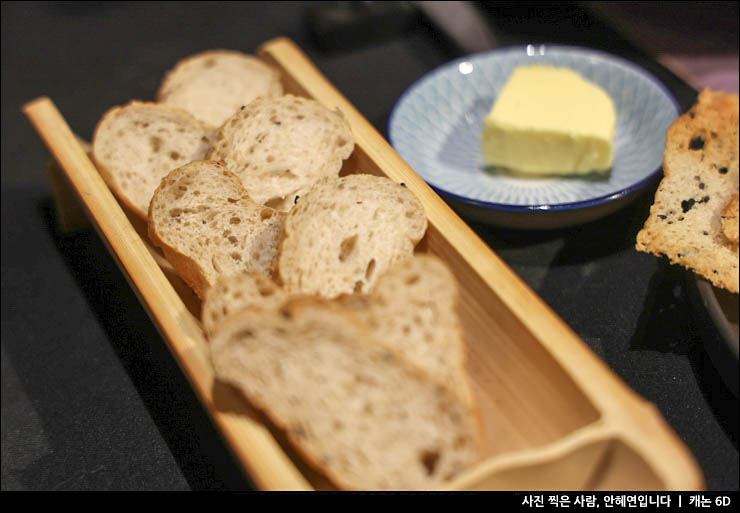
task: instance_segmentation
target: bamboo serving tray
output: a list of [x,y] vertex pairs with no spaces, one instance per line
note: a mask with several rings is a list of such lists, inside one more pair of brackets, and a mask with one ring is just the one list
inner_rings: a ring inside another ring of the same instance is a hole
[[[261,45],[257,56],[282,71],[286,92],[316,99],[330,109],[340,108],[356,137],[355,151],[345,163],[342,174],[361,172],[384,176],[406,184],[424,206],[430,224],[416,251],[436,254],[446,262],[460,283],[460,309],[474,389],[479,399],[488,445],[486,459],[450,483],[448,490],[696,490],[704,488],[703,475],[689,451],[670,428],[655,407],[631,391],[541,299],[442,201],[438,195],[406,164],[369,122],[336,90],[292,41],[281,37]],[[332,490],[331,484],[305,464],[286,442],[284,436],[232,388],[216,382],[199,318],[200,302],[147,240],[145,224],[123,209],[99,175],[84,147],[48,98],[43,97],[26,104],[23,109],[60,167],[50,167],[50,180],[62,221],[73,219],[74,197],[106,244],[163,337],[198,396],[256,486],[264,490]]]

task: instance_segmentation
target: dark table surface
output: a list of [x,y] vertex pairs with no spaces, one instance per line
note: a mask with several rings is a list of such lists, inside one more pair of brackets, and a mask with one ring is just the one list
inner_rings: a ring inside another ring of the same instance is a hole
[[[19,109],[24,103],[41,95],[50,95],[72,128],[88,140],[102,112],[133,99],[152,99],[164,72],[178,59],[201,50],[220,47],[254,52],[259,44],[279,35],[292,38],[337,88],[385,135],[392,105],[407,88],[428,71],[461,55],[461,50],[423,20],[398,33],[333,50],[320,49],[307,28],[304,3],[268,2],[185,4],[172,3],[82,2],[2,3],[2,490],[250,490],[250,481],[237,464],[117,266],[94,231],[60,234],[44,168],[49,155]],[[738,490],[738,402],[718,376],[704,350],[704,341],[713,335],[688,298],[684,272],[659,259],[634,251],[634,239],[649,211],[656,182],[631,205],[603,219],[570,229],[536,232],[504,230],[470,222],[474,229],[580,336],[631,388],[657,405],[667,421],[695,455],[709,490]],[[693,103],[696,93],[582,6],[563,2],[550,5],[489,5],[484,8],[501,44],[554,42],[590,46],[623,55],[648,68],[672,90],[685,110]],[[737,30],[728,45],[737,52]]]

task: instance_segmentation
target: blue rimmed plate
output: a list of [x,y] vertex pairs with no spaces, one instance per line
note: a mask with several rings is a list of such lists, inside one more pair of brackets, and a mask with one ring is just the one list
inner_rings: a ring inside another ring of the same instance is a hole
[[[588,222],[611,213],[624,206],[661,174],[666,131],[679,114],[680,108],[675,98],[656,78],[634,64],[603,52],[583,48],[547,45],[527,45],[500,49],[472,55],[449,63],[427,74],[408,89],[397,102],[390,117],[389,134],[391,144],[413,169],[458,211],[472,219],[505,227],[537,229],[563,227]],[[481,155],[480,140],[484,119],[509,76],[517,66],[541,64],[571,68],[606,90],[613,99],[617,113],[614,163],[610,172],[602,176],[527,178],[492,173],[486,170]]]

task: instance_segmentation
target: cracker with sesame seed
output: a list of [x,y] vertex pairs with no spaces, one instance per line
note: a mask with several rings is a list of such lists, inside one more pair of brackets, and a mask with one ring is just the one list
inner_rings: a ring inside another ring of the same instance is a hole
[[637,236],[636,249],[659,256],[665,255],[674,263],[692,270],[718,287],[738,294],[738,264],[737,221],[731,233],[729,210],[723,215],[738,191],[738,95],[715,91],[706,88],[699,95],[697,104],[676,120],[668,130],[663,162],[664,176],[659,186],[647,221]]

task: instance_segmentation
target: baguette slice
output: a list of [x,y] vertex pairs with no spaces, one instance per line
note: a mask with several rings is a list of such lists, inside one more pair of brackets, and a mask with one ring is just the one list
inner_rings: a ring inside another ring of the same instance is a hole
[[290,301],[279,311],[248,308],[226,320],[211,339],[212,358],[218,378],[239,388],[253,404],[264,411],[313,466],[322,471],[340,488],[349,490],[436,489],[479,460],[481,453],[475,414],[447,388],[431,380],[377,341],[339,307],[319,298],[303,298]]
[[282,211],[287,211],[292,208],[297,198],[321,178],[338,175],[344,159],[348,158],[354,147],[354,138],[347,123],[340,112],[329,110],[316,101],[291,95],[273,98],[258,98],[238,111],[219,130],[215,143],[208,155],[209,159],[224,160],[229,168],[239,177],[254,200]]
[[219,276],[252,271],[270,274],[276,253],[284,215],[251,200],[238,179],[221,162],[197,161],[176,169],[165,178],[155,192],[150,206],[148,230],[151,241],[161,248],[178,273],[194,290],[201,299]]
[[253,56],[230,50],[211,50],[196,54],[180,61],[166,75],[157,93],[157,101],[186,110],[198,119],[215,127],[219,127],[240,108],[260,96],[268,97],[279,96],[284,94],[279,72]]
[[153,193],[164,177],[171,171],[192,161],[204,158],[214,138],[215,131],[186,112],[176,108],[148,102],[131,101],[128,105],[111,109],[103,116],[96,129],[93,141],[93,158],[102,176],[112,190],[126,206],[142,219],[146,219]]
[[659,186],[646,223],[637,236],[636,248],[640,251],[667,256],[671,262],[692,270],[717,286],[738,294],[738,245],[724,234],[722,224],[722,212],[730,202],[732,196],[738,192],[738,95],[712,91],[707,88],[700,93],[697,104],[688,112],[677,119],[668,130],[663,164],[664,176]]
[[279,279],[288,292],[333,298],[343,294],[370,292],[378,277],[394,264],[412,256],[416,244],[422,239],[427,227],[427,220],[421,203],[407,188],[387,178],[363,174],[323,180],[302,197],[286,217],[282,242],[277,267]]

